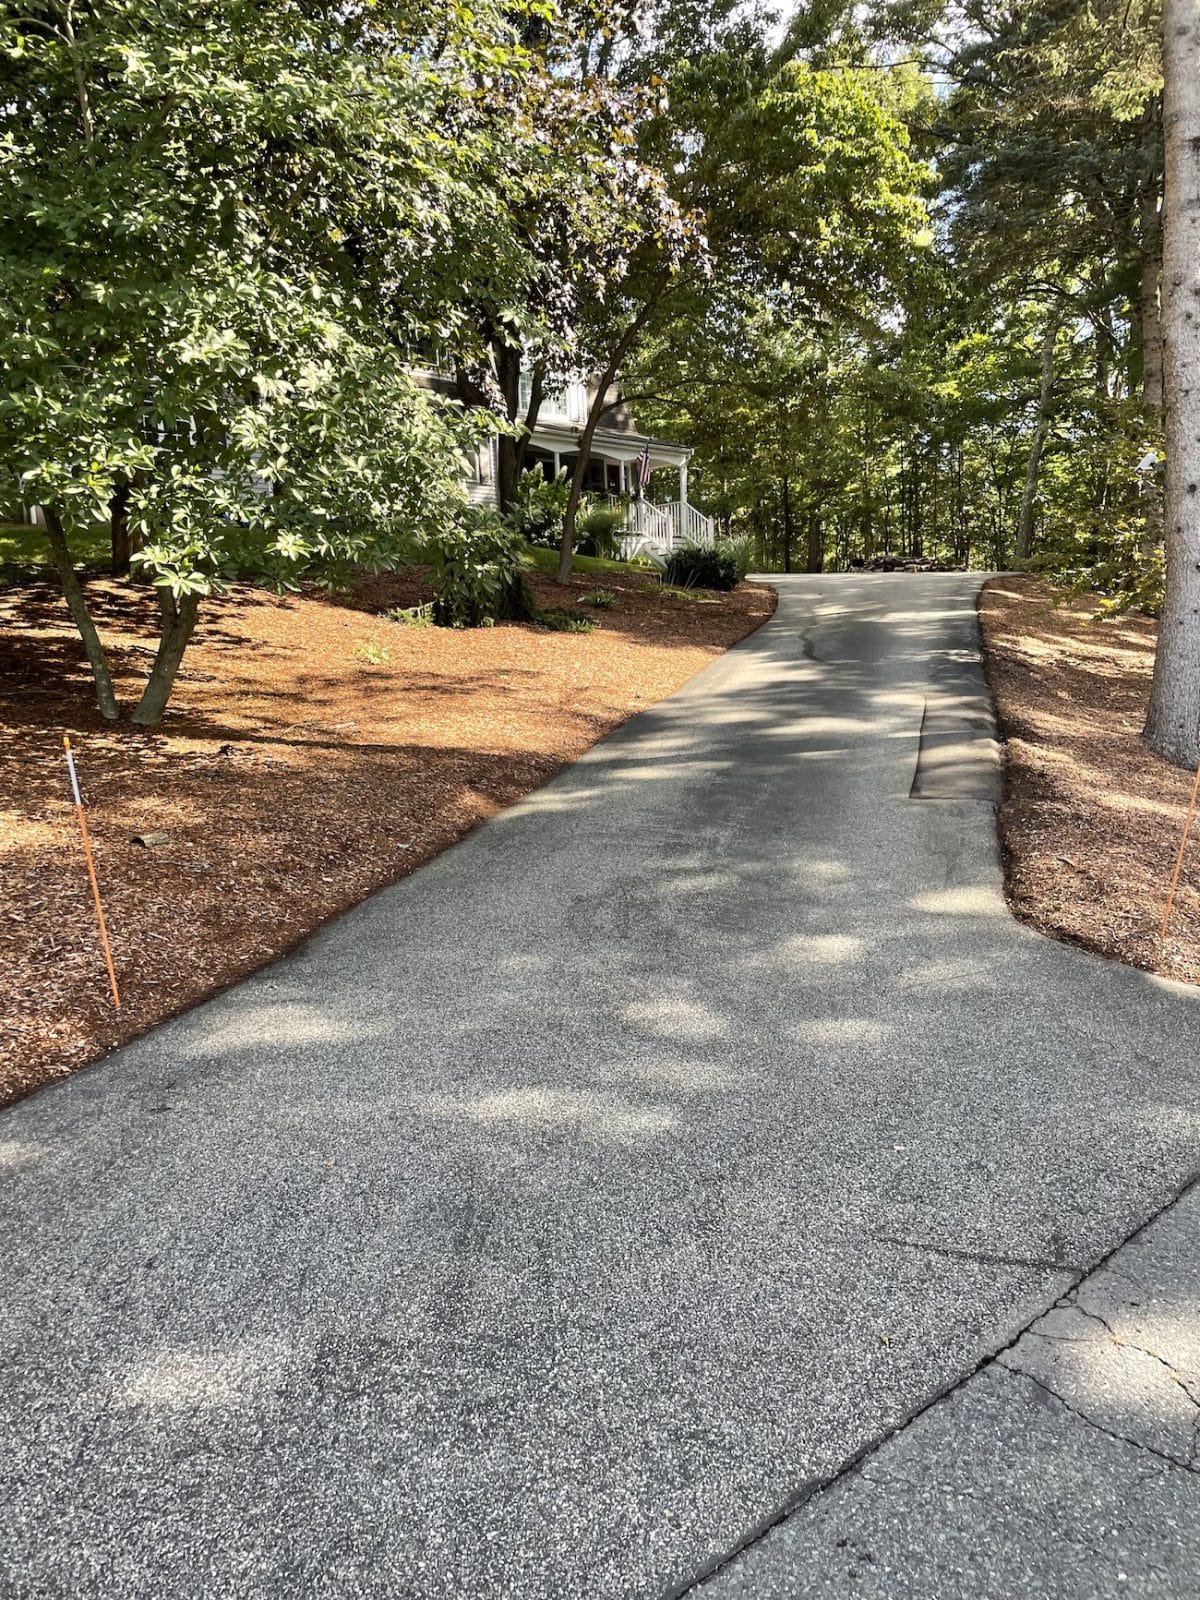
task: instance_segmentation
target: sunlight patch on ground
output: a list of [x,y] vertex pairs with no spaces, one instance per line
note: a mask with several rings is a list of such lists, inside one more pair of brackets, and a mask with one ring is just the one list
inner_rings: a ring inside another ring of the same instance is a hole
[[992,885],[964,886],[932,891],[913,897],[907,904],[914,910],[937,915],[980,915],[992,917],[1007,916],[1007,911],[1001,898]]
[[676,1116],[668,1111],[586,1091],[546,1085],[536,1085],[490,1094],[473,1101],[443,1096],[427,1096],[422,1102],[425,1108],[439,1114],[482,1124],[542,1128],[574,1129],[618,1143],[633,1143],[665,1133],[677,1124]]
[[809,1019],[795,1024],[790,1030],[790,1035],[797,1043],[818,1048],[877,1047],[885,1043],[892,1030],[876,1020],[858,1017],[826,1017]]
[[810,965],[833,966],[855,961],[865,949],[865,941],[860,937],[843,934],[830,935],[795,935],[783,942],[780,948],[781,957],[788,963],[799,966]]
[[276,1379],[289,1354],[289,1346],[280,1339],[248,1339],[223,1350],[160,1347],[112,1378],[110,1388],[112,1402],[119,1407],[175,1411],[228,1408],[241,1404],[248,1395]]
[[15,1171],[31,1168],[46,1153],[41,1145],[32,1142],[15,1140],[0,1141],[0,1171]]
[[687,996],[675,996],[637,1002],[626,1007],[620,1014],[623,1021],[637,1028],[667,1039],[677,1039],[691,1043],[704,1043],[727,1037],[729,1032],[729,1023],[709,1012],[699,1001]]

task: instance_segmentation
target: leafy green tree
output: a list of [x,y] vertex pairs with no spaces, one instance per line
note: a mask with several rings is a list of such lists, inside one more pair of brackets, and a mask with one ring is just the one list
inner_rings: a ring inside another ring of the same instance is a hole
[[84,8],[68,0],[26,0],[0,9],[5,88],[0,100],[0,364],[8,376],[0,402],[0,471],[19,480],[26,503],[38,505],[107,718],[119,715],[107,661],[71,556],[73,536],[112,508],[135,542],[135,574],[158,589],[163,617],[159,649],[133,722],[158,721],[204,598],[237,574],[258,573],[275,582],[397,560],[410,536],[442,524],[458,497],[459,453],[472,445],[473,425],[417,386],[404,369],[405,342],[454,325],[464,275],[521,276],[525,256],[487,201],[497,132],[476,110],[479,80],[525,59],[510,12],[467,3],[446,14],[437,37],[425,7],[379,0],[368,9],[259,4],[254,0],[125,0]]
[[[582,490],[591,436],[610,401],[610,386],[621,371],[633,370],[635,392],[653,382],[651,351],[707,352],[712,328],[735,342],[734,328],[769,304],[779,323],[811,324],[830,314],[853,315],[879,295],[923,240],[925,219],[918,195],[925,172],[909,151],[906,131],[882,101],[868,73],[822,69],[768,47],[762,33],[748,40],[741,17],[713,38],[711,49],[673,66],[660,114],[641,131],[645,159],[661,172],[681,223],[677,249],[665,249],[662,229],[626,274],[592,302],[584,343],[601,378],[576,461],[562,544],[560,578],[570,573],[574,510]],[[703,236],[703,249],[688,248],[697,231]]]

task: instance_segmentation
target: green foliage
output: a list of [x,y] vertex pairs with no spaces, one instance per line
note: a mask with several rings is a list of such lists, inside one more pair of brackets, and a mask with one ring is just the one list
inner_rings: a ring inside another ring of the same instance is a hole
[[389,609],[385,614],[386,618],[399,625],[411,628],[426,628],[434,626],[433,601],[411,607],[397,607]]
[[[579,556],[575,558],[575,569],[586,575],[598,576],[627,574],[632,570],[654,571],[653,564],[642,560],[636,560],[629,563],[596,557]],[[558,566],[558,553],[545,547],[525,545],[524,552],[528,563],[534,570],[547,575],[554,575]]]
[[739,577],[734,556],[724,544],[715,546],[686,545],[672,551],[663,571],[663,583],[672,587],[686,589],[730,590],[736,587]]
[[562,607],[551,607],[537,610],[534,619],[537,624],[552,631],[582,633],[593,631],[598,625],[595,620],[581,613]]
[[370,640],[358,644],[355,648],[354,653],[355,659],[367,665],[373,666],[384,665],[390,660],[390,652],[376,640]]
[[616,600],[616,596],[613,591],[604,589],[597,589],[580,596],[581,603],[597,609],[608,610],[614,607]]
[[368,12],[220,0],[199,9],[181,0],[126,0],[78,9],[38,4],[0,17],[5,82],[0,122],[0,475],[57,517],[70,544],[107,515],[114,493],[125,494],[139,578],[177,601],[213,593],[236,572],[287,585],[303,574],[339,581],[352,567],[393,565],[407,540],[446,523],[460,497],[458,459],[473,447],[481,426],[412,382],[395,356],[401,340],[461,323],[464,273],[517,289],[533,268],[522,242],[499,223],[489,195],[497,159],[494,131],[476,105],[479,74],[525,70],[514,13],[484,0],[466,0],[433,42],[422,6],[379,0]]
[[625,522],[625,513],[620,509],[598,501],[584,501],[576,520],[576,548],[581,554],[615,560],[620,559],[620,544]]
[[520,539],[493,511],[472,507],[430,540],[430,545],[439,562],[438,593],[432,607],[437,625],[458,628],[485,626],[504,619],[523,620],[533,615],[524,575],[527,564]]
[[720,549],[732,559],[738,582],[742,581],[756,564],[758,551],[755,539],[750,535],[742,535],[721,540]]
[[539,469],[523,472],[519,480],[515,498],[507,513],[508,521],[517,533],[529,543],[549,548],[556,548],[561,534],[569,490],[566,480],[561,476],[548,480]]

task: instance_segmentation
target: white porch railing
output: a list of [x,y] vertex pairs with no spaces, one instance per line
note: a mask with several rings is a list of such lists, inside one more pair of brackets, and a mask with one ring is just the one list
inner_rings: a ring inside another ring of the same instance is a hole
[[689,544],[710,545],[715,542],[715,527],[712,519],[688,504],[675,501],[662,508],[646,500],[628,500],[609,495],[608,503],[625,514],[626,537],[621,541],[627,557],[637,554],[658,552],[665,554],[682,545]]
[[715,527],[712,519],[685,502],[676,501],[668,504],[665,510],[671,520],[675,544],[691,544],[709,546],[715,543]]

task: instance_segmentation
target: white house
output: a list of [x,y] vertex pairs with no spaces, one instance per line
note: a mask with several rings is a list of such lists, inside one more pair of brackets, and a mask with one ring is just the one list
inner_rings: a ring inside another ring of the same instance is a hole
[[[689,503],[688,470],[691,448],[639,433],[624,399],[616,392],[593,436],[584,482],[584,491],[607,500],[624,514],[627,535],[622,542],[625,555],[664,555],[681,544],[711,544],[716,536],[712,520]],[[526,470],[540,468],[549,479],[576,464],[579,442],[597,386],[579,378],[544,396],[526,453]],[[496,444],[494,440],[479,451],[467,492],[477,504],[497,503]],[[667,469],[675,475],[675,496],[652,501],[640,485],[639,463],[646,460],[652,474]],[[432,366],[420,369],[421,376],[441,387],[448,384],[447,373]],[[522,383],[521,406],[528,408],[528,379]]]

